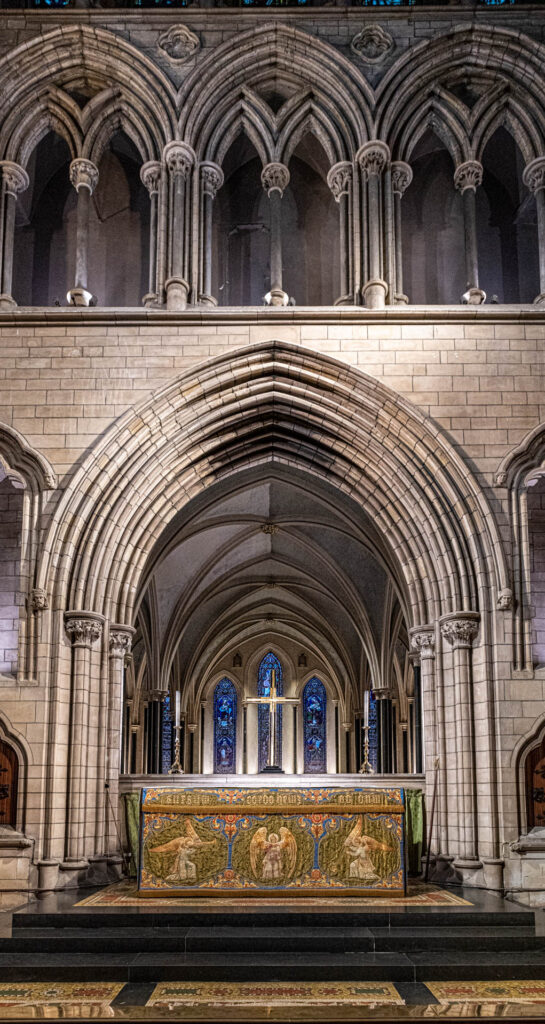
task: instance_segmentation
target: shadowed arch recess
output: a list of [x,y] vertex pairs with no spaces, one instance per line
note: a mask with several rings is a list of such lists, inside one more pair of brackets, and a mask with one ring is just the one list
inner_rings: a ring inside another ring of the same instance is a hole
[[299,467],[329,482],[361,503],[399,563],[416,625],[459,609],[487,610],[489,589],[496,592],[508,585],[501,542],[487,501],[465,464],[437,426],[409,402],[353,367],[297,346],[273,340],[218,357],[180,376],[135,409],[128,410],[105,434],[70,481],[50,527],[39,575],[55,589],[57,608],[96,610],[115,622],[131,622],[139,583],[149,554],[166,525],[185,503],[212,483],[242,469],[270,463]]

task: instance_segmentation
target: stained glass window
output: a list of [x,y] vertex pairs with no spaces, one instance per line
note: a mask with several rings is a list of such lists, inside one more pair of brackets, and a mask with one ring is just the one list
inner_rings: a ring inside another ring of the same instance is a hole
[[168,694],[163,700],[161,704],[161,773],[167,774],[171,766],[174,759],[173,740],[173,725],[171,713],[170,697]]
[[317,677],[313,677],[306,684],[303,691],[303,722],[304,744],[304,773],[323,773],[327,772],[326,753],[326,691],[324,685]]
[[216,686],[214,694],[214,773],[236,773],[236,733],[237,711],[237,698],[235,686],[228,678],[223,678]]
[[[272,652],[268,652],[261,661],[258,670],[258,696],[269,696],[270,692],[272,668],[276,673],[276,690],[278,697],[283,695],[283,680],[281,662]],[[265,705],[258,705],[258,770],[262,771],[268,762],[269,740],[269,708]],[[282,767],[282,708],[278,706],[276,720],[276,763],[278,767]]]
[[369,747],[368,760],[376,773],[378,770],[378,711],[376,698],[371,690],[369,697],[369,736],[368,734]]

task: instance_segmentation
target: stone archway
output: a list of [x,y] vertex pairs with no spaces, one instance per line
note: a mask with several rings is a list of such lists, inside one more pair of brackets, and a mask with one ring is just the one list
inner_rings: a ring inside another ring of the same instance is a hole
[[[489,639],[497,597],[509,585],[502,546],[486,497],[468,467],[438,427],[404,399],[365,374],[322,355],[283,343],[269,342],[214,359],[183,375],[121,418],[98,443],[71,480],[52,521],[38,578],[53,596],[55,610],[48,620],[55,652],[55,672],[71,678],[72,700],[97,711],[87,731],[51,706],[49,763],[55,763],[55,745],[67,746],[72,753],[70,778],[59,773],[51,781],[61,802],[67,790],[65,850],[50,837],[46,856],[66,856],[70,864],[104,848],[113,856],[117,846],[115,825],[103,801],[103,783],[115,795],[118,771],[117,743],[124,656],[129,648],[139,587],[155,545],[181,508],[212,485],[240,472],[269,464],[287,471],[298,469],[349,496],[372,520],[380,554],[397,565],[414,653],[421,657],[426,721],[426,764],[429,772],[436,756],[441,756],[438,851],[456,856],[461,870],[476,873],[482,855],[496,857],[499,843],[493,796],[496,749],[493,718],[485,703],[473,704],[473,687],[477,684],[494,700]],[[477,771],[489,828],[477,847]],[[454,731],[461,743],[454,751],[447,743],[446,705],[455,709]],[[84,739],[97,762],[96,780],[88,778]],[[476,714],[487,740],[476,752],[473,741]]]

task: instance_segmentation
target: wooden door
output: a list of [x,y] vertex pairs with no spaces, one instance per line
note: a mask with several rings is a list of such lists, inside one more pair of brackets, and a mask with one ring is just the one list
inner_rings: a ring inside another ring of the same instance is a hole
[[6,825],[16,828],[17,812],[18,759],[12,747],[0,740],[0,826]]

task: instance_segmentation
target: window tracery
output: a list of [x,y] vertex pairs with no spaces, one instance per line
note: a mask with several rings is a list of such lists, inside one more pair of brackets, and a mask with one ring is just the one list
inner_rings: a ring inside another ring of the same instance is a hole
[[326,742],[327,734],[326,716],[327,710],[327,700],[325,687],[317,677],[312,677],[305,686],[303,692],[304,761],[304,773],[325,773],[327,769]]
[[237,715],[237,696],[235,686],[226,676],[217,685],[214,692],[214,773],[236,773],[236,737]]

